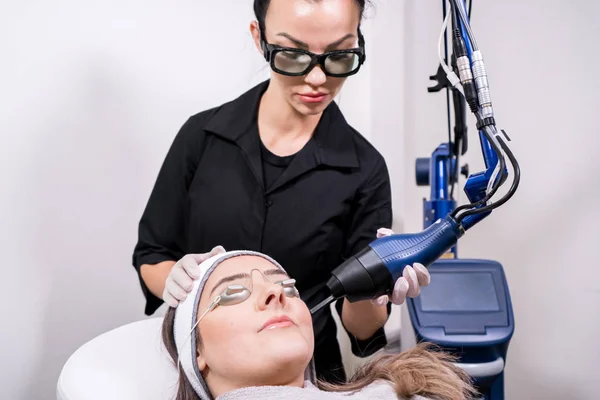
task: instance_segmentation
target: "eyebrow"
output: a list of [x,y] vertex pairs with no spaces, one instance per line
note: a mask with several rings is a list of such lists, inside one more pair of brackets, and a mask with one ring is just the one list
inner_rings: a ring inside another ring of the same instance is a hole
[[[217,282],[213,287],[210,293],[211,296],[217,288],[223,284],[229,282],[239,279],[244,278],[249,278],[251,274],[245,273],[236,274],[224,277]],[[288,276],[286,273],[279,269],[271,269],[263,272],[263,274],[267,276],[272,275],[283,275]]]
[[[283,32],[279,32],[276,36],[281,36],[286,38],[291,41],[298,46],[301,47],[308,49],[309,45],[295,38],[287,33]],[[342,43],[346,40],[350,38],[354,38],[356,36],[351,33],[347,34],[343,37],[332,43],[327,46],[327,49],[338,46],[338,45]]]

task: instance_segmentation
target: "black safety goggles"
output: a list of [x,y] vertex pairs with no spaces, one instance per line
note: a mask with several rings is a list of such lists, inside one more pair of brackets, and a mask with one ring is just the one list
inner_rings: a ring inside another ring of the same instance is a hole
[[284,47],[268,43],[263,39],[261,44],[266,61],[269,62],[272,70],[280,74],[290,76],[301,76],[310,72],[316,65],[320,65],[325,74],[332,77],[345,77],[356,74],[365,60],[364,39],[359,35],[359,48],[330,51],[322,54],[316,54],[303,49]]

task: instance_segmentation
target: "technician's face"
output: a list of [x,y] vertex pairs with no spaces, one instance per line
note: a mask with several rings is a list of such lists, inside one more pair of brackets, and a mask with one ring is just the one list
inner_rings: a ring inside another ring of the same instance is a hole
[[[229,287],[234,289],[238,285],[250,288],[249,298],[235,304],[218,306],[204,317],[198,325],[202,343],[199,350],[198,365],[209,387],[226,382],[230,386],[241,387],[246,386],[283,384],[303,376],[304,371],[313,355],[314,341],[311,315],[306,305],[299,297],[295,296],[293,287],[284,288],[278,283],[290,278],[266,259],[255,256],[237,256],[222,262],[209,277],[201,296],[198,312],[200,316],[207,309],[216,296],[222,293]],[[279,322],[274,322],[273,318],[280,318]]]
[[[337,50],[349,49],[358,47],[357,40],[357,33],[360,20],[360,9],[355,0],[328,0],[318,1],[296,0],[271,0],[265,21],[266,37],[268,43],[285,47],[290,47],[304,49],[316,54]],[[298,77],[292,77],[273,72],[271,82],[293,108],[298,112],[304,115],[315,115],[321,113],[330,103],[340,90],[346,78],[341,78],[326,76],[320,66],[316,66],[308,74]],[[258,29],[255,24],[252,30],[256,44],[260,50]],[[323,97],[307,97],[302,95],[314,95],[323,93]]]

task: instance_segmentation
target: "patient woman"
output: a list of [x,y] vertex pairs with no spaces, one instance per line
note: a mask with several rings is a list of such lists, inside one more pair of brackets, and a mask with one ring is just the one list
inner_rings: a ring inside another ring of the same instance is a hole
[[165,317],[162,334],[164,343],[174,362],[179,364],[180,374],[176,400],[291,399],[334,400],[338,399],[361,400],[423,399],[450,400],[470,399],[475,393],[466,374],[452,364],[449,356],[422,345],[400,354],[379,356],[360,369],[347,384],[335,385],[318,381],[315,377],[312,359],[314,346],[313,327],[310,313],[305,303],[301,300],[292,280],[276,261],[263,254],[246,251],[236,251],[218,254],[200,265],[201,275],[187,298],[176,309],[170,308]]

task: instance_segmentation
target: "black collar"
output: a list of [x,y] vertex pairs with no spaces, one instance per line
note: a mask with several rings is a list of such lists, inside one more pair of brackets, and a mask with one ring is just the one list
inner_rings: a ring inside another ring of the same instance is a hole
[[[325,164],[333,167],[350,168],[355,168],[359,166],[358,157],[353,138],[355,134],[353,130],[346,121],[341,111],[335,102],[331,102],[324,112],[312,138],[303,151],[311,153],[317,164]],[[205,129],[224,138],[235,142],[241,145],[249,140],[247,133],[256,132],[258,110],[260,99],[268,87],[269,79],[259,84],[243,94],[236,99],[221,106],[206,124]]]

